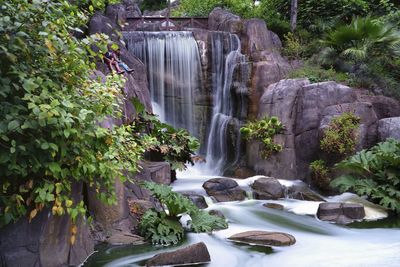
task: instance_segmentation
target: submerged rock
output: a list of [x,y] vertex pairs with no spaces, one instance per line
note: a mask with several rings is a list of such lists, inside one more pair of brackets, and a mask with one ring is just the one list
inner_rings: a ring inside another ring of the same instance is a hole
[[317,212],[317,216],[320,220],[332,222],[340,224],[348,224],[358,220],[362,220],[365,216],[364,206],[360,204],[344,203],[328,202],[326,203],[322,203],[320,204]]
[[288,246],[292,245],[296,243],[296,239],[291,235],[286,233],[278,232],[256,231],[248,231],[236,234],[228,238],[230,240],[236,242],[244,243],[252,245],[271,246]]
[[146,262],[146,266],[163,266],[168,265],[179,266],[191,264],[195,264],[206,263],[211,261],[210,256],[208,250],[206,246],[203,242],[201,242],[170,252],[161,253],[156,255]]
[[232,179],[226,178],[214,178],[207,181],[203,184],[203,188],[206,190],[207,194],[215,198],[219,202],[243,200],[245,199],[245,191],[239,187],[238,183]]
[[264,204],[263,205],[263,206],[271,209],[282,210],[284,209],[284,206],[280,204],[276,203],[266,203]]
[[276,178],[270,177],[266,177],[264,178],[260,178],[258,179],[252,184],[253,194],[256,199],[278,199],[284,196],[284,188]]

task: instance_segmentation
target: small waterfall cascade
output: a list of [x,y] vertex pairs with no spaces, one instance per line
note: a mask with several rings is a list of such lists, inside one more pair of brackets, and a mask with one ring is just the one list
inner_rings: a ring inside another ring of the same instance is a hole
[[240,53],[241,47],[240,40],[237,35],[228,33],[216,32],[212,32],[212,70],[213,110],[210,129],[208,137],[206,160],[206,168],[208,172],[215,174],[223,174],[225,169],[238,162],[240,154],[240,119],[246,116],[247,108],[241,103],[244,103],[243,99],[247,93],[247,88],[235,85],[234,73],[239,66],[246,63],[246,57]]
[[153,104],[161,120],[177,128],[184,128],[193,134],[197,136],[198,130],[194,124],[193,98],[195,93],[201,86],[201,64],[197,44],[191,32],[124,32],[124,38],[129,51],[140,59],[147,66],[149,85]]

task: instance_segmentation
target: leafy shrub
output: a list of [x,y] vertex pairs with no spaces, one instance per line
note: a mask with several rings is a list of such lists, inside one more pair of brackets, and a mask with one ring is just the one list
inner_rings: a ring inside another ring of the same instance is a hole
[[[71,187],[74,182],[84,182],[99,191],[98,197],[106,203],[115,203],[114,185],[116,177],[125,178],[123,170],[136,171],[138,161],[144,151],[144,147],[138,145],[140,140],[133,134],[137,131],[133,125],[124,125],[107,129],[100,127],[98,123],[108,116],[117,116],[121,114],[117,100],[122,84],[120,77],[108,77],[105,83],[89,79],[95,66],[92,62],[101,59],[101,55],[106,49],[108,36],[98,34],[79,40],[70,33],[86,23],[89,15],[99,6],[105,5],[105,1],[96,1],[95,7],[91,6],[92,1],[79,2],[89,10],[67,1],[8,1],[1,4],[2,15],[0,19],[0,118],[0,184],[0,227],[18,219],[28,213],[31,221],[44,207],[52,207],[53,213],[58,215],[69,214],[74,222],[79,214],[84,214],[86,210],[83,202],[74,203],[71,194]],[[91,49],[93,43],[101,50],[97,53]]]
[[367,195],[370,199],[400,214],[400,141],[389,138],[386,142],[379,143],[369,150],[363,150],[355,155],[337,164],[336,167],[347,172],[347,174],[341,176],[332,181],[331,185],[338,188],[342,191],[352,190],[360,195]]
[[353,79],[349,75],[345,73],[337,72],[332,68],[328,69],[325,69],[315,64],[309,63],[311,62],[306,62],[302,67],[295,69],[287,74],[287,78],[307,78],[313,83],[327,81],[335,81],[339,83],[343,83],[349,85],[353,85],[354,83]]
[[329,184],[331,180],[329,175],[330,171],[328,167],[326,165],[325,161],[321,160],[316,160],[312,162],[311,162],[310,166],[311,174],[311,178],[313,182],[318,188],[322,190],[326,190],[329,186]]
[[179,222],[180,217],[184,214],[188,214],[191,218],[190,225],[190,229],[195,232],[210,232],[214,230],[224,229],[228,227],[227,223],[220,217],[208,214],[206,211],[199,210],[190,199],[178,193],[172,191],[171,187],[164,185],[157,184],[149,182],[145,182],[143,186],[150,191],[155,198],[159,200],[163,208],[163,211],[157,211],[153,209],[146,211],[139,224],[139,228],[141,233],[146,239],[150,239],[153,244],[168,245],[176,243],[183,238],[184,229]]
[[191,136],[187,130],[183,129],[176,129],[165,123],[163,123],[155,116],[146,112],[144,106],[136,98],[132,101],[139,116],[135,119],[135,124],[138,127],[139,133],[145,133],[146,138],[142,144],[146,148],[146,152],[156,152],[162,157],[155,160],[170,162],[172,170],[182,170],[186,168],[185,163],[189,163],[193,164],[192,157],[195,151],[199,148],[200,144],[196,138]]
[[324,129],[324,136],[320,142],[320,146],[323,151],[333,154],[340,155],[349,155],[354,153],[356,145],[357,138],[356,131],[358,129],[360,122],[360,118],[351,112],[345,112],[338,116],[333,118],[326,129]]
[[273,139],[275,135],[283,132],[284,127],[277,117],[273,116],[271,117],[266,117],[258,121],[248,123],[242,127],[241,127],[240,131],[243,137],[244,138],[249,140],[252,139],[256,139],[262,141],[263,144],[262,155],[263,158],[268,158],[274,153],[282,151],[282,145],[274,143]]

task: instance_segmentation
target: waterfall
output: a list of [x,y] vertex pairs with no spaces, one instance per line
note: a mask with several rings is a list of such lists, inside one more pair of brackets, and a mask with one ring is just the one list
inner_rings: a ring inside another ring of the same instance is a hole
[[201,85],[201,72],[200,59],[197,44],[191,32],[125,32],[124,37],[129,51],[140,59],[146,65],[148,72],[148,77],[152,100],[156,108],[159,112],[160,119],[165,122],[170,124],[176,128],[184,128],[193,134],[197,136],[198,130],[194,124],[193,97],[194,93]]
[[223,174],[224,170],[239,160],[240,152],[240,119],[246,112],[245,107],[240,104],[243,98],[243,94],[248,91],[240,87],[235,91],[233,85],[234,77],[234,73],[237,67],[245,63],[246,57],[240,53],[241,48],[240,41],[237,35],[233,34],[218,32],[213,32],[211,41],[212,45],[212,87],[214,99],[213,102],[213,112],[210,130],[208,136],[206,160],[206,168],[209,172],[214,173]]

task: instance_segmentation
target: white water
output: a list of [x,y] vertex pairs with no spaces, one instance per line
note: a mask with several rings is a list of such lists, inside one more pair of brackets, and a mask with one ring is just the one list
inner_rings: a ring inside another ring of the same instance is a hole
[[[283,199],[271,201],[249,199],[239,202],[212,203],[208,197],[209,210],[214,209],[221,211],[226,217],[229,223],[228,229],[208,234],[199,234],[189,233],[187,239],[182,246],[199,242],[205,243],[211,256],[211,263],[204,265],[210,267],[220,267],[224,266],[235,267],[268,267],[273,266],[288,267],[400,267],[400,229],[355,229],[320,221],[315,216],[317,202]],[[296,244],[288,247],[276,247],[270,249],[237,244],[226,240],[230,235],[249,230],[277,231],[292,234],[296,239]],[[141,261],[145,260],[158,253],[174,250],[178,247],[169,247],[154,251],[147,251],[139,253],[132,249],[132,255],[125,255],[104,265],[109,267],[130,266],[139,266]],[[214,176],[193,177],[183,176],[181,172],[178,179],[173,185],[174,190],[181,191],[195,191],[201,194],[206,194],[201,186],[204,181]],[[329,201],[348,201],[368,203],[352,194],[344,194],[327,200]],[[279,203],[284,206],[284,211],[265,208],[261,205],[267,202]],[[238,180],[242,187],[246,187],[259,177],[254,177],[243,180]],[[110,254],[117,253],[117,248],[110,248],[105,252]],[[301,182],[297,181],[293,182],[285,181],[286,186]],[[382,211],[372,205],[371,209],[378,213]],[[298,215],[296,211],[302,210],[305,215]]]
[[125,32],[124,37],[127,43],[128,50],[142,60],[147,67],[149,86],[153,104],[157,106],[156,111],[162,121],[166,122],[177,128],[184,128],[196,136],[199,130],[193,124],[194,118],[193,103],[194,93],[201,87],[201,74],[200,59],[197,44],[191,32]]
[[[240,144],[239,120],[235,115],[238,111],[234,110],[234,104],[232,88],[233,76],[236,67],[245,62],[245,56],[241,54],[241,48],[240,41],[237,35],[218,32],[212,33],[212,71],[213,75],[212,79],[214,100],[213,103],[213,113],[211,123],[211,127],[208,136],[205,171],[209,173],[217,173],[221,174],[227,166],[227,164],[233,164],[238,161],[240,152],[239,148]],[[236,140],[230,140],[228,139],[230,127],[236,133]],[[233,156],[229,155],[230,151],[229,147],[234,141],[236,149]]]

